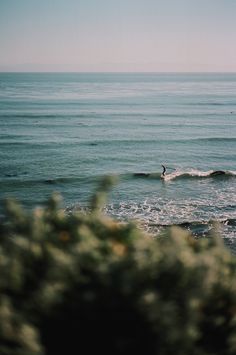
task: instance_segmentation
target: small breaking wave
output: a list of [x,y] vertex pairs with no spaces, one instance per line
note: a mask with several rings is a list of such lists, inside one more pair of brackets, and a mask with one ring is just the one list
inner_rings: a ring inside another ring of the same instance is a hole
[[215,170],[203,171],[195,170],[185,171],[181,171],[177,170],[172,173],[168,173],[164,176],[160,173],[135,173],[132,175],[136,178],[158,178],[163,180],[164,181],[170,181],[180,179],[190,179],[211,178],[220,178],[224,177],[225,178],[236,177],[236,171]]

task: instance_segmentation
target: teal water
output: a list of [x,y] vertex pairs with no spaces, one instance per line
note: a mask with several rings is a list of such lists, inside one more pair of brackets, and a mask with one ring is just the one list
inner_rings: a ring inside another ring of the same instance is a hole
[[[103,175],[112,174],[118,175],[120,182],[113,190],[106,208],[107,213],[121,220],[131,218],[140,219],[146,229],[159,230],[165,225],[180,224],[192,230],[196,234],[205,235],[212,227],[212,220],[220,221],[223,237],[233,244],[236,237],[236,74],[126,74],[32,73],[0,73],[0,197],[1,201],[8,196],[13,196],[20,200],[27,208],[42,204],[53,191],[60,191],[64,200],[64,208],[70,211],[87,204],[92,192]],[[161,179],[161,164],[168,166],[166,180]],[[227,173],[215,176],[210,174],[218,169]]]

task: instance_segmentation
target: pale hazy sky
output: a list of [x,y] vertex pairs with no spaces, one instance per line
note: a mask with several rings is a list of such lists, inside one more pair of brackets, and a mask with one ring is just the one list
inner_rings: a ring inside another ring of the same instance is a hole
[[0,0],[0,71],[158,71],[236,71],[236,0]]

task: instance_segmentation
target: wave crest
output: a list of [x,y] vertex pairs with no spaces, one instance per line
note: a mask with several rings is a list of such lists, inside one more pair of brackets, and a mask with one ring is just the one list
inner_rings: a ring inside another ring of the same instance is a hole
[[223,177],[225,178],[236,177],[236,171],[215,170],[203,171],[192,169],[194,170],[187,171],[183,171],[177,170],[171,173],[168,173],[163,177],[161,173],[134,173],[133,176],[139,178],[157,178],[165,180],[163,181],[168,181],[180,179],[189,179],[212,178],[216,178]]

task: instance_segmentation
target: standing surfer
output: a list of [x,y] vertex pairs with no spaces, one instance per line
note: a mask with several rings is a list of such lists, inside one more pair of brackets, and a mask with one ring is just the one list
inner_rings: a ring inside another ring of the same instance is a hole
[[163,170],[161,176],[163,179],[165,177],[166,169],[166,168],[163,164],[162,166]]

